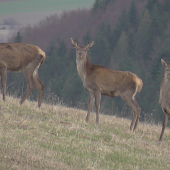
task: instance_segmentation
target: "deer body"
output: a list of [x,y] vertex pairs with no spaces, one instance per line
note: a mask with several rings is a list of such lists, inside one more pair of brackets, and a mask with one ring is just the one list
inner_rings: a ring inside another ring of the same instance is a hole
[[28,89],[26,93],[22,99],[20,103],[21,104],[24,102],[31,92],[36,84],[37,87],[39,92],[38,104],[39,108],[41,106],[43,85],[38,76],[38,69],[41,63],[43,63],[46,57],[45,53],[38,47],[30,44],[14,43],[5,44],[7,43],[1,43],[0,46],[0,70],[1,82],[3,94],[3,100],[5,100],[6,92],[6,84],[7,72],[23,72],[27,81],[28,85]]
[[96,123],[99,123],[99,111],[101,96],[101,94],[104,95],[112,97],[120,96],[133,110],[134,114],[130,128],[131,130],[134,126],[134,131],[136,129],[140,113],[140,108],[134,98],[137,92],[139,92],[142,88],[142,84],[143,86],[142,80],[140,79],[134,74],[130,72],[117,71],[106,68],[102,66],[90,64],[89,58],[87,54],[87,50],[91,48],[93,44],[93,42],[89,44],[86,46],[78,46],[76,42],[72,39],[71,40],[72,45],[76,48],[76,59],[77,69],[78,73],[82,80],[84,88],[89,91],[90,95],[90,98],[88,108],[88,112],[86,117],[86,121],[89,121],[90,112],[92,107],[95,101],[96,109]]
[[162,59],[161,58],[161,62],[164,67],[165,67],[165,71],[163,76],[160,88],[160,90],[159,103],[162,109],[164,114],[164,118],[162,128],[161,134],[159,140],[162,141],[164,133],[164,131],[166,127],[168,120],[168,118],[170,114],[170,65],[166,65],[168,64]]

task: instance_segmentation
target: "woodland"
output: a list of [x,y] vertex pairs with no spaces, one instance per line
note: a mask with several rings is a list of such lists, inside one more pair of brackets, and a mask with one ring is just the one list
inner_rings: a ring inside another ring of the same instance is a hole
[[[138,75],[143,81],[143,89],[136,95],[136,99],[142,109],[141,113],[140,120],[146,120],[151,117],[155,122],[162,121],[163,114],[158,103],[160,85],[164,70],[161,64],[161,59],[163,59],[170,65],[170,0],[96,0],[90,9],[81,9],[63,12],[61,15],[53,15],[46,18],[35,26],[27,26],[23,28],[15,35],[9,39],[9,42],[31,43],[36,45],[46,52],[47,57],[45,62],[41,66],[39,70],[39,75],[44,85],[44,102],[50,99],[55,104],[55,100],[60,100],[72,107],[79,107],[86,110],[89,97],[89,93],[85,90],[76,70],[75,50],[71,45],[70,38],[74,39],[81,45],[86,45],[94,40],[94,45],[88,52],[91,63],[105,66],[111,69],[132,72]],[[101,107],[100,113],[114,115],[117,113],[119,116],[128,117],[132,115],[131,109],[122,101],[120,97],[112,98],[102,96]],[[22,74],[8,73],[8,81],[7,90],[8,94],[20,97],[26,89],[26,83]],[[37,90],[34,90],[30,98],[32,100],[36,100],[37,96]]]

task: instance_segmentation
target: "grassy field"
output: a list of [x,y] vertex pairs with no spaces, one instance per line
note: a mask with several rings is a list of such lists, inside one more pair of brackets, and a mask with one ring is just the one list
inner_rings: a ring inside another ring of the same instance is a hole
[[64,10],[82,8],[90,8],[94,2],[94,0],[56,0],[24,0],[22,1],[2,2],[0,4],[0,14],[7,14],[24,13],[39,12],[43,12],[60,10]]
[[94,124],[95,120],[95,115],[93,112],[90,118],[90,123],[83,122],[87,112],[77,109],[65,107],[58,102],[54,105],[43,104],[41,109],[36,108],[38,103],[27,101],[21,106],[18,104],[20,100],[9,97],[5,103],[1,101],[0,118],[0,170],[37,170],[41,169],[46,170],[126,170],[166,170],[170,169],[170,128],[166,129],[163,143],[158,141],[161,129],[161,126],[153,125],[139,122],[139,125],[136,133],[129,131],[130,120],[116,117],[114,116],[108,116],[100,114],[100,124],[98,125]]

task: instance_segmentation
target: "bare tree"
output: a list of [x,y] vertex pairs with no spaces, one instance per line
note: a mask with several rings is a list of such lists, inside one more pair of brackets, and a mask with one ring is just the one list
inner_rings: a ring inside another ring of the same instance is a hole
[[134,74],[130,72],[127,72],[111,70],[102,66],[96,65],[91,64],[88,57],[87,52],[93,45],[94,41],[89,44],[86,46],[79,46],[71,37],[71,42],[72,44],[76,50],[76,57],[77,69],[78,73],[82,80],[84,88],[90,93],[90,99],[88,107],[88,112],[86,118],[87,123],[89,120],[90,112],[95,101],[96,111],[96,123],[99,123],[99,111],[101,96],[101,94],[104,95],[112,97],[120,96],[132,109],[134,114],[133,117],[130,127],[130,130],[135,130],[137,126],[140,115],[141,108],[139,106],[135,99],[135,97],[136,93],[141,91],[143,84],[142,80],[139,78]]
[[28,87],[26,94],[24,96],[20,102],[20,104],[24,103],[24,102],[34,88],[36,83],[36,85],[39,93],[38,101],[38,105],[40,108],[42,101],[43,85],[38,76],[38,71],[39,67],[44,61],[46,57],[45,53],[38,47],[30,44],[14,43],[9,44],[1,43],[0,46],[0,72],[1,80],[3,95],[3,99],[5,102],[6,90],[6,86],[7,72],[23,72],[27,81]]

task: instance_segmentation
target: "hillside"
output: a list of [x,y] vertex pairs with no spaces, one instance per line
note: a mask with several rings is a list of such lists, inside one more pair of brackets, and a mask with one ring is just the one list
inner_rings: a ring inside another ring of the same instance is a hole
[[[76,8],[69,8],[70,10],[60,13],[60,15],[50,15],[46,18],[42,19],[41,22],[37,22],[37,24],[33,26],[28,26],[22,29],[21,30],[24,43],[33,43],[41,47],[42,49],[47,50],[51,42],[55,41],[55,39],[59,38],[65,41],[68,47],[70,47],[70,37],[75,38],[83,43],[83,37],[85,37],[88,31],[91,37],[92,38],[96,38],[94,37],[101,33],[97,33],[101,30],[101,24],[109,25],[112,32],[117,26],[118,22],[119,22],[123,12],[125,9],[127,15],[132,2],[132,0],[123,0],[119,1],[115,0],[100,0],[103,1],[107,1],[107,5],[105,10],[99,8],[95,11],[92,11],[94,0],[89,7],[84,9]],[[136,6],[138,15],[141,15],[144,9],[147,0],[137,1]],[[124,25],[126,26],[128,19],[127,17]],[[116,36],[119,36],[118,32]],[[112,38],[111,34],[109,38]],[[101,1],[97,0],[95,1]]]
[[75,170],[93,170],[129,170],[166,170],[170,169],[170,128],[166,129],[163,143],[158,142],[159,134],[160,136],[161,126],[157,126],[150,124],[140,122],[136,133],[129,131],[130,120],[111,116],[100,115],[100,125],[94,125],[95,115],[93,112],[90,119],[90,123],[85,123],[84,120],[86,112],[79,109],[66,107],[59,101],[55,103],[53,100],[48,102],[54,104],[43,104],[41,109],[37,109],[37,103],[28,101],[28,100],[21,106],[18,104],[20,99],[9,97],[5,103],[1,101],[0,120],[0,169],[6,170],[19,169],[25,170],[42,169],[66,170],[70,169]]

